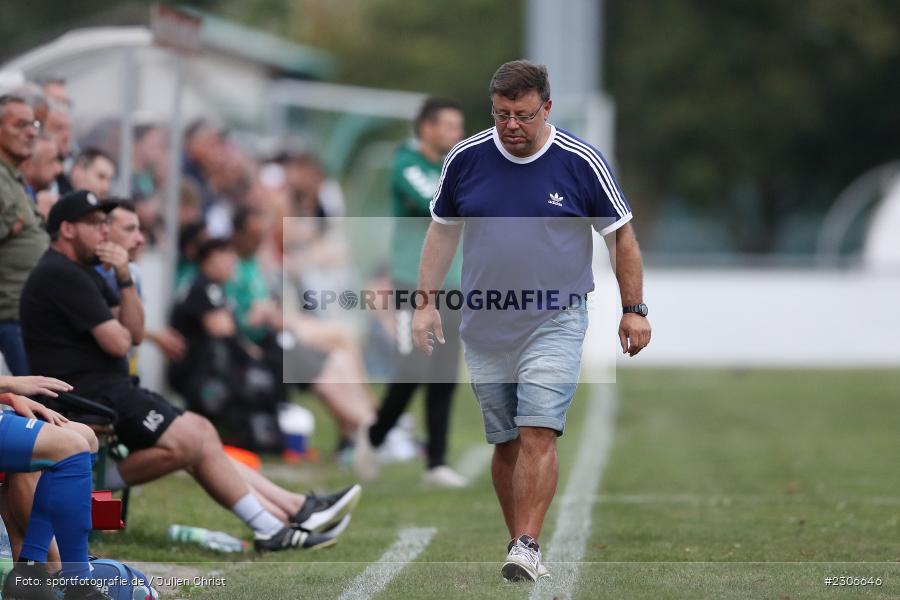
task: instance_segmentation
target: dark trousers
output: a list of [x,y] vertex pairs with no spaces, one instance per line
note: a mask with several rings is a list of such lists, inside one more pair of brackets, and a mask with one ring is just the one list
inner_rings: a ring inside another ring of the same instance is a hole
[[20,322],[15,320],[0,320],[0,352],[11,374],[15,376],[24,376],[30,374],[29,364],[27,358],[24,346]]
[[[461,312],[440,307],[446,344],[437,344],[431,357],[424,356],[419,349],[411,349],[411,324],[412,311],[407,310],[405,315],[398,313],[398,349],[400,354],[397,374],[385,394],[375,422],[369,429],[370,440],[374,447],[380,446],[407,408],[418,386],[425,386],[425,400],[427,439],[426,448],[428,469],[446,464],[447,439],[452,401],[458,375],[461,346],[459,335]],[[399,289],[410,289],[410,285],[394,284]],[[405,343],[399,340],[405,336]]]
[[[427,383],[425,402],[427,436],[426,450],[428,469],[446,464],[447,439],[452,399],[456,383]],[[405,411],[419,383],[398,382],[390,385],[379,409],[376,421],[369,430],[370,442],[376,447],[380,445]]]

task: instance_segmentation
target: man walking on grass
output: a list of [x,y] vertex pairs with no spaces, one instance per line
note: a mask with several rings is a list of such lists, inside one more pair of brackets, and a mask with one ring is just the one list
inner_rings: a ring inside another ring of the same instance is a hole
[[[374,449],[381,446],[406,409],[419,385],[425,388],[425,407],[427,434],[426,453],[427,469],[422,478],[426,485],[454,488],[464,487],[468,481],[446,464],[447,441],[452,403],[460,356],[458,311],[445,311],[442,316],[445,325],[447,342],[432,360],[414,352],[411,325],[414,309],[402,309],[395,312],[396,324],[395,328],[398,368],[385,394],[375,422],[369,428],[363,428],[357,442],[354,465],[362,478],[371,479],[377,474],[378,464]],[[394,230],[391,243],[391,276],[395,290],[413,290],[418,276],[419,256],[430,221],[430,203],[438,183],[443,158],[464,135],[464,118],[460,106],[452,101],[429,97],[423,104],[415,121],[416,139],[404,144],[396,153],[392,169],[391,184]],[[444,283],[447,290],[459,288],[461,260],[454,260]]]
[[492,467],[493,483],[511,539],[501,573],[509,581],[536,580],[551,576],[542,564],[538,541],[543,521],[555,493],[558,477],[556,438],[564,432],[566,413],[577,388],[583,340],[587,327],[586,295],[593,290],[591,227],[607,238],[624,308],[618,333],[623,351],[633,357],[650,342],[650,328],[643,299],[641,255],[631,225],[632,212],[600,151],[548,122],[552,105],[547,68],[521,59],[501,65],[489,83],[495,126],[458,143],[448,154],[431,208],[432,219],[422,252],[418,287],[430,299],[413,316],[414,343],[429,356],[444,339],[439,307],[441,296],[430,291],[440,290],[461,236],[463,243],[462,293],[464,297],[461,333],[472,386],[482,410],[487,441],[495,446]]

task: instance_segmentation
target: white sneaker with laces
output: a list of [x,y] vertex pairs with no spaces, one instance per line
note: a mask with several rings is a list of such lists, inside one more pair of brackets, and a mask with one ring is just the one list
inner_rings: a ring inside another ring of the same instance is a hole
[[405,462],[416,460],[420,455],[420,445],[415,436],[415,419],[408,413],[404,413],[393,428],[387,434],[383,442],[376,451],[380,464],[387,464]]
[[526,581],[536,582],[540,576],[541,556],[537,542],[529,536],[524,534],[511,543],[506,560],[501,569],[502,576],[509,582]]
[[440,465],[426,471],[423,475],[422,480],[424,484],[437,487],[452,488],[462,488],[468,485],[468,480],[448,466],[444,465]]
[[378,458],[372,445],[369,438],[369,426],[366,425],[359,428],[356,433],[352,461],[354,470],[361,480],[366,481],[373,481],[378,477],[379,469]]

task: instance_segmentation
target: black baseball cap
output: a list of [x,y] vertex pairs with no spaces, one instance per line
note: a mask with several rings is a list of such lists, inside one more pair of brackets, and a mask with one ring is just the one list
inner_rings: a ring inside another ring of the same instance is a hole
[[108,201],[102,202],[91,192],[84,190],[77,190],[64,195],[54,204],[49,213],[46,226],[48,233],[52,234],[59,230],[60,226],[63,221],[75,222],[86,214],[99,210],[108,213],[118,206],[118,202]]

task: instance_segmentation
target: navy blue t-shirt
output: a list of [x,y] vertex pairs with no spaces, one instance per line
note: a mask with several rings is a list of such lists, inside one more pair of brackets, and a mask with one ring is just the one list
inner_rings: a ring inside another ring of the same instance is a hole
[[[431,203],[432,218],[441,224],[465,224],[463,239],[462,291],[467,301],[463,303],[462,338],[467,343],[486,348],[514,348],[555,312],[594,289],[592,270],[592,227],[603,236],[614,231],[632,219],[631,209],[601,153],[585,142],[551,125],[551,133],[541,150],[526,158],[515,157],[504,149],[494,127],[458,143],[446,156],[438,189]],[[489,292],[503,299],[489,306]]]

